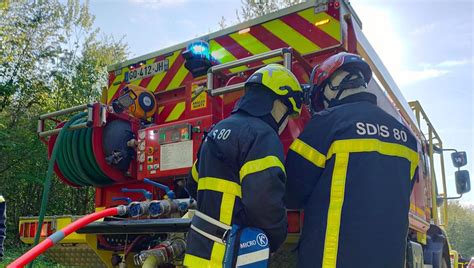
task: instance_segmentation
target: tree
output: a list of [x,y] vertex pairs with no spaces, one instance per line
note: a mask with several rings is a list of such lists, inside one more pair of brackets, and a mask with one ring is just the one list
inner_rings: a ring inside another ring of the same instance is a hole
[[223,16],[221,16],[221,18],[218,22],[219,29],[223,29],[227,27],[227,21],[225,17]]
[[447,230],[449,240],[455,250],[456,250],[465,257],[470,258],[468,257],[474,256],[474,236],[471,234],[474,234],[474,206],[463,206],[458,202],[449,202],[448,206],[449,216],[449,222],[446,230]]
[[236,10],[236,15],[239,22],[247,21],[248,20],[268,14],[279,9],[287,7],[303,2],[305,0],[241,0],[242,5],[240,10]]
[[[20,216],[36,215],[39,211],[43,181],[46,173],[48,163],[46,147],[40,142],[36,134],[37,116],[43,113],[97,100],[101,92],[101,88],[107,85],[107,75],[106,66],[124,60],[128,54],[128,46],[121,40],[115,40],[111,37],[103,34],[93,27],[94,16],[90,14],[87,1],[75,0],[62,1],[58,0],[49,0],[35,1],[19,0],[10,2],[8,9],[0,9],[0,193],[4,195],[8,203],[8,233],[7,244],[18,243],[13,238],[17,233],[18,220]],[[48,214],[83,214],[93,209],[93,189],[87,187],[78,189],[67,186],[55,179],[51,191],[51,201],[48,207]]]

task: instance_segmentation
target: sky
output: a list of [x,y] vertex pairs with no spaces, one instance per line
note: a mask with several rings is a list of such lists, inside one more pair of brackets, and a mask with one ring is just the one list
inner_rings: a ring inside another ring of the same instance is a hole
[[[473,27],[474,1],[470,0],[459,1],[453,0],[358,0],[351,3],[362,22],[364,33],[393,77],[405,97],[408,101],[419,100],[442,140],[444,148],[453,148],[466,151],[468,155],[468,165],[462,169],[469,170],[474,189],[474,171],[472,161],[474,161],[474,97],[473,93],[474,79],[473,65],[474,61],[474,44]],[[90,2],[90,10],[96,17],[95,26],[100,28],[103,33],[110,34],[117,39],[122,38],[129,45],[132,58],[189,40],[218,29],[218,22],[223,16],[229,26],[236,23],[236,11],[241,5],[241,0],[95,0]],[[450,153],[444,153],[449,196],[456,196],[454,177],[455,168],[451,164]],[[461,199],[461,203],[474,205],[474,190]]]

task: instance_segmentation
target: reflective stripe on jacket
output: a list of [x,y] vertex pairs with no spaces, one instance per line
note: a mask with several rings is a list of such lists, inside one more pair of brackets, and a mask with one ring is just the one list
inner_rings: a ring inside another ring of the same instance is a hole
[[[283,162],[283,148],[276,131],[261,119],[249,115],[243,112],[237,112],[217,124],[208,135],[200,149],[197,160],[191,171],[191,175],[187,181],[187,188],[191,196],[197,199],[197,210],[227,225],[235,224],[260,228],[267,234],[272,252],[276,250],[286,238],[287,219],[283,201],[284,191],[284,184],[286,177]],[[203,236],[194,230],[190,230],[187,239],[187,250],[184,262],[184,266],[195,267],[221,267],[224,255],[225,247],[223,243],[215,242]]]
[[286,166],[288,177],[286,203],[289,208],[304,208],[305,212],[303,230],[299,245],[299,256],[298,267],[321,267],[325,268],[372,267],[398,268],[403,267],[406,247],[406,237],[408,229],[408,215],[411,190],[418,163],[417,143],[410,130],[377,106],[375,96],[368,93],[360,93],[345,98],[337,105],[315,115],[298,138],[293,142],[287,155]]

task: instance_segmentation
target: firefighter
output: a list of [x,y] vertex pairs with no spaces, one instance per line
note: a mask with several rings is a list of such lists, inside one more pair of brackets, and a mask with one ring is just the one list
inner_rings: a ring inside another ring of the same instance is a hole
[[4,246],[3,246],[5,238],[6,238],[6,203],[4,198],[1,194],[0,197],[0,261],[2,261],[4,254]]
[[286,126],[290,115],[300,115],[302,103],[302,90],[296,78],[289,70],[278,64],[270,64],[254,72],[245,83],[245,94],[239,101],[229,117],[216,124],[206,137],[201,147],[187,183],[187,188],[191,196],[197,200],[197,207],[187,239],[187,249],[184,265],[190,267],[222,267],[225,250],[225,237],[234,225],[260,228],[267,237],[271,253],[280,246],[286,237],[287,221],[284,203],[285,183],[284,157],[282,145],[278,137]]
[[410,199],[418,158],[416,141],[410,130],[394,118],[377,106],[376,97],[367,86],[372,74],[370,67],[360,56],[343,52],[330,57],[314,69],[316,82],[311,91],[312,108],[325,107],[322,111],[316,113],[300,135],[290,146],[286,162],[287,180],[285,202],[288,208],[299,209],[303,208],[305,214],[302,233],[298,247],[298,267],[346,268],[351,267],[376,268],[374,267],[399,268],[404,267]]

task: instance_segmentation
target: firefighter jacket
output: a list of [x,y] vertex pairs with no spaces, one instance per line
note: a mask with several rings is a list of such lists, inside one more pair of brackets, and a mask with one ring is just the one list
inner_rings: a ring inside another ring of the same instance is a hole
[[[196,161],[192,169],[192,175],[187,181],[187,187],[189,194],[197,200],[197,210],[202,213],[228,226],[235,224],[245,227],[256,227],[262,229],[268,237],[271,251],[275,251],[279,247],[286,237],[287,223],[286,212],[283,200],[285,190],[284,185],[286,178],[283,162],[284,158],[282,145],[275,129],[259,117],[254,117],[243,111],[238,111],[220,122],[212,129],[203,142]],[[192,229],[188,233],[184,265],[190,267],[221,267],[225,251],[225,245],[211,240]],[[192,226],[200,219],[194,216],[192,222]]]
[[418,162],[417,143],[410,130],[376,105],[376,97],[369,93],[359,93],[344,98],[335,105],[315,115],[298,138],[291,145],[286,159],[287,183],[285,201],[288,208],[304,208],[304,224],[298,247],[298,267],[346,268],[350,267],[379,268],[397,268],[404,267],[410,197]]
[[3,246],[6,235],[6,203],[2,195],[0,195],[0,259],[3,257],[4,253],[4,248]]

